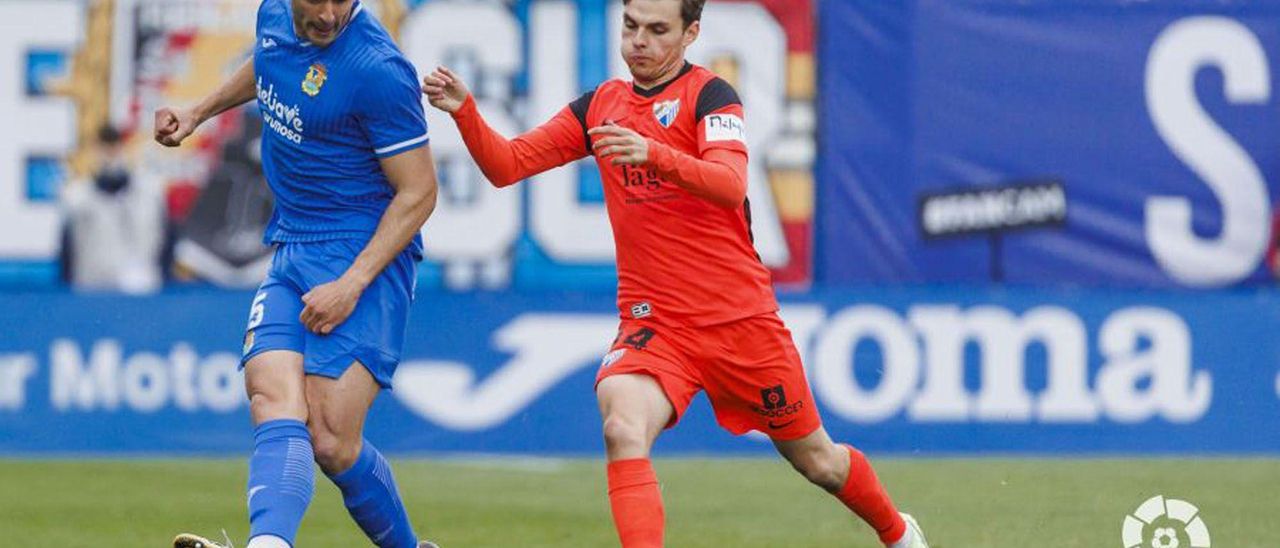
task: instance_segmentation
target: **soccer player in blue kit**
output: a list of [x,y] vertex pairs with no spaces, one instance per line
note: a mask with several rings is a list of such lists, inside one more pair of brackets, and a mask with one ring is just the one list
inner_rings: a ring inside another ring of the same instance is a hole
[[[244,340],[243,365],[255,434],[247,488],[250,528],[248,548],[290,548],[313,492],[313,460],[339,488],[352,518],[379,548],[410,548],[434,546],[417,540],[386,460],[362,435],[363,423],[375,396],[389,385],[400,357],[422,244],[418,233],[436,205],[437,183],[416,72],[373,16],[356,0],[263,0],[259,9],[253,56],[214,92],[192,108],[160,108],[155,115],[155,139],[165,146],[179,146],[203,121],[254,98],[264,119],[262,154],[264,172],[277,202],[263,240],[276,248],[272,266],[253,301]],[[220,548],[219,544],[185,533],[174,540],[175,548]]]

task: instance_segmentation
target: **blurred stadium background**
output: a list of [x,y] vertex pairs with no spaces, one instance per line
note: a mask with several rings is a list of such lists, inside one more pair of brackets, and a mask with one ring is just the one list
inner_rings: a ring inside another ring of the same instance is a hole
[[[1121,522],[1149,497],[1162,495],[1195,503],[1220,547],[1280,546],[1280,318],[1273,197],[1280,194],[1280,90],[1272,89],[1280,57],[1280,1],[1172,0],[711,0],[693,56],[737,85],[748,112],[756,244],[773,273],[830,432],[881,459],[885,481],[940,547],[1127,546]],[[249,54],[256,0],[0,0],[0,457],[0,546],[162,546],[180,529],[244,537],[243,489],[250,430],[237,362],[252,290],[267,266],[260,236],[272,204],[258,168],[256,115],[251,109],[212,121],[179,151],[163,150],[150,141],[151,112],[159,105],[195,102]],[[413,519],[446,546],[614,546],[605,498],[592,375],[614,331],[612,245],[595,166],[579,163],[501,193],[484,184],[450,122],[428,111],[445,192],[428,226],[410,337],[394,389],[376,403],[368,435],[395,458]],[[583,91],[624,70],[616,53],[620,3],[615,0],[367,0],[422,73],[443,62],[465,74],[493,125],[509,135],[539,123]],[[873,537],[770,455],[766,439],[723,434],[703,401],[658,446],[674,546],[835,546]],[[333,491],[320,488],[300,538],[304,546],[364,546]]]

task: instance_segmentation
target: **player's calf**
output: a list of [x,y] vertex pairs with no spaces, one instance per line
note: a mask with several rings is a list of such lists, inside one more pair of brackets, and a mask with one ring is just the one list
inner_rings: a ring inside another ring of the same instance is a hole
[[883,543],[897,547],[899,542],[910,539],[907,523],[899,513],[873,470],[869,461],[861,452],[849,446],[833,444],[824,429],[820,428],[814,432],[798,440],[775,441],[775,448],[802,474],[810,481],[828,491],[875,530]]
[[351,466],[337,474],[326,472],[329,478],[341,491],[347,509],[352,518],[373,543],[381,548],[414,548],[418,546],[418,541],[402,501],[389,464],[376,448],[367,441],[363,441],[357,458]]
[[365,367],[356,361],[337,379],[315,376],[307,378],[307,397],[311,419],[309,427],[312,434],[316,461],[329,479],[339,488],[349,514],[370,540],[379,548],[417,548],[419,543],[402,501],[389,464],[376,448],[362,437],[364,418],[380,387]]
[[622,548],[660,548],[663,544],[665,516],[658,480],[648,457],[653,443],[674,412],[664,392],[653,378],[643,375],[625,374],[608,377],[600,381],[597,387],[608,459],[606,471],[611,511]]
[[823,430],[819,430],[799,440],[787,441],[775,441],[775,446],[781,455],[807,480],[830,493],[837,493],[846,482],[850,462],[847,450],[833,443]]
[[835,495],[838,499],[873,528],[883,543],[899,548],[914,547],[908,531],[908,524],[897,510],[875,473],[868,459],[859,451],[850,446],[842,446],[847,452],[849,460],[849,469],[845,483]]

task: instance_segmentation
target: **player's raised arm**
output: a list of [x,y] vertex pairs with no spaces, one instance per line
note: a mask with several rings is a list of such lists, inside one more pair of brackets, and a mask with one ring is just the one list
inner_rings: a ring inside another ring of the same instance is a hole
[[589,153],[582,120],[567,106],[547,122],[509,141],[489,126],[480,114],[474,100],[461,78],[445,67],[440,67],[424,79],[422,88],[432,106],[451,114],[471,155],[490,182],[497,187],[507,186],[531,176],[585,157]]
[[256,94],[253,60],[251,56],[237,69],[235,73],[212,93],[195,105],[185,109],[166,106],[155,110],[154,140],[165,146],[177,147],[204,121],[255,98]]

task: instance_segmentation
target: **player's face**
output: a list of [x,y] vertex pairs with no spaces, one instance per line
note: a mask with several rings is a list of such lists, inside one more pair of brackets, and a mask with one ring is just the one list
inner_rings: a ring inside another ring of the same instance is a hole
[[292,0],[293,13],[295,29],[299,36],[317,46],[323,47],[328,45],[336,39],[340,31],[347,23],[351,17],[354,4],[354,0]]
[[685,50],[697,38],[700,22],[695,21],[685,28],[681,14],[681,0],[632,0],[624,7],[621,47],[621,53],[635,81],[640,84],[657,83],[677,73],[683,65]]

